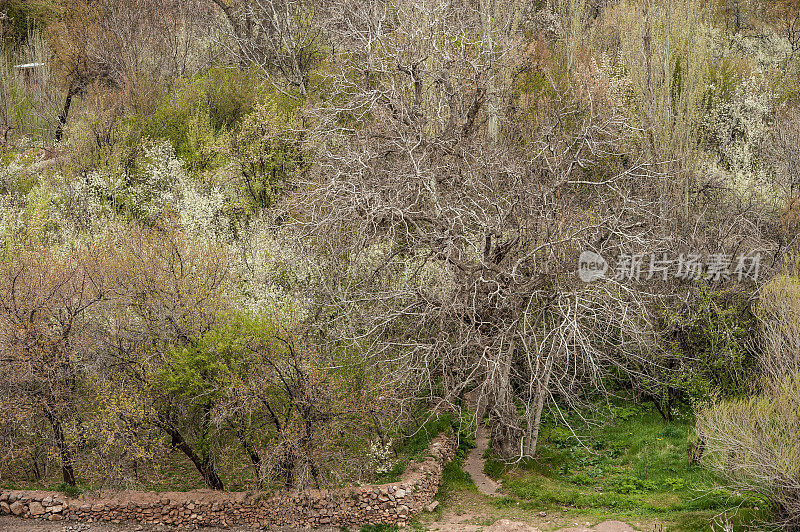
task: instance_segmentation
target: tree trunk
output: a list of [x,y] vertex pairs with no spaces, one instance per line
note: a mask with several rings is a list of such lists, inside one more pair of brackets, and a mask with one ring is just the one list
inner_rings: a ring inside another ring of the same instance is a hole
[[54,135],[56,143],[62,140],[64,128],[67,122],[68,114],[71,106],[71,102],[74,95],[75,91],[72,86],[68,90],[64,105],[61,113],[58,118],[58,124]]
[[166,423],[162,423],[162,427],[171,438],[173,447],[181,451],[190,459],[209,487],[216,490],[223,490],[224,486],[222,481],[216,472],[213,461],[210,457],[200,457],[185,440],[179,432]]
[[214,464],[210,458],[206,458],[201,465],[200,470],[207,485],[213,489],[218,490],[223,490],[224,486],[222,481],[216,472]]
[[[519,454],[519,447],[521,432],[518,422],[518,417],[512,395],[510,376],[511,364],[515,347],[515,342],[512,338],[507,349],[503,350],[499,353],[500,360],[498,362],[499,372],[494,376],[497,380],[493,399],[494,403],[489,410],[489,422],[492,438],[492,446],[496,452],[506,459]],[[490,369],[490,377],[495,370]]]
[[533,405],[533,409],[529,412],[529,416],[526,433],[525,445],[523,450],[526,457],[533,457],[538,443],[538,435],[541,423],[541,416],[549,387],[549,383],[552,373],[552,369],[554,356],[550,354],[545,362],[544,375],[539,376]]
[[256,485],[258,489],[263,489],[263,480],[261,472],[261,465],[262,459],[257,451],[249,442],[245,434],[240,430],[236,429],[234,424],[230,423],[236,432],[238,439],[239,439],[253,466],[256,477]]
[[651,401],[662,418],[665,422],[669,422],[673,421],[673,417],[671,413],[671,403],[669,399],[669,391],[668,393],[667,404],[662,407],[661,400],[653,395],[648,395]]
[[63,482],[74,487],[76,483],[73,465],[73,459],[67,443],[61,422],[52,412],[49,408],[45,410],[46,416],[52,427],[54,434],[55,442],[58,449],[61,461]]

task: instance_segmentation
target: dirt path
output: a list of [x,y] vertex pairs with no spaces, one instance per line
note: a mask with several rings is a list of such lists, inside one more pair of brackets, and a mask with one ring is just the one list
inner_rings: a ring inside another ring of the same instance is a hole
[[[62,522],[51,522],[7,516],[0,516],[0,532],[173,532],[187,529],[178,529],[164,525],[141,525],[137,523],[127,522],[118,524],[110,523],[79,523],[70,521]],[[234,526],[224,529],[224,532],[251,532],[260,528]],[[307,529],[303,529],[280,527],[276,528],[272,527],[270,531],[281,532],[307,532]],[[203,527],[199,529],[208,532],[223,532],[222,528],[212,527]],[[317,528],[315,532],[339,532],[339,528]]]
[[523,521],[504,518],[494,520],[478,515],[444,515],[441,521],[429,523],[427,528],[432,532],[541,532],[545,530],[553,530],[553,532],[636,532],[637,529],[624,522],[612,520],[607,520],[593,526],[588,521],[582,525],[577,523],[573,527],[552,529],[552,525],[541,522],[532,525]]
[[[450,513],[442,516],[440,521],[426,523],[424,528],[432,532],[538,532],[552,529],[549,523],[539,522],[532,525],[522,521],[504,518],[496,519],[484,515],[456,514]],[[133,523],[111,524],[103,523],[83,524],[70,522],[60,523],[22,519],[3,515],[0,519],[0,532],[158,532],[175,531],[173,527],[146,525],[138,525]],[[627,524],[617,521],[606,521],[591,527],[587,525],[556,529],[555,532],[633,532],[637,530]],[[245,532],[259,529],[232,527],[225,532]],[[280,528],[271,530],[278,532],[300,532],[300,529]],[[339,529],[316,529],[317,532],[338,532]],[[201,528],[207,532],[222,531],[216,528]]]
[[476,430],[475,441],[476,447],[472,449],[462,465],[462,469],[469,474],[480,492],[489,496],[493,496],[497,495],[500,485],[484,473],[485,460],[484,457],[489,445],[489,432],[483,422],[483,408],[478,403],[480,399],[475,389],[464,395],[468,406],[471,411],[476,412]]
[[499,484],[484,473],[484,466],[485,464],[484,455],[488,447],[489,441],[488,429],[481,423],[479,423],[476,433],[475,439],[476,447],[471,450],[464,462],[462,467],[465,472],[469,473],[481,493],[491,496],[495,496],[499,488]]

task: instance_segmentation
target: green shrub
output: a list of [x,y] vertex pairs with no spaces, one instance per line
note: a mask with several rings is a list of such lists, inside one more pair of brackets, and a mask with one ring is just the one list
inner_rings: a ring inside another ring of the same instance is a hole
[[665,419],[672,421],[678,402],[683,401],[695,406],[707,403],[715,397],[731,397],[744,396],[754,388],[757,363],[757,358],[752,346],[755,342],[756,322],[745,293],[720,291],[702,282],[695,293],[691,304],[681,310],[668,312],[662,325],[664,338],[668,343],[654,375],[642,379],[642,385]]
[[230,152],[230,135],[241,125],[243,118],[254,110],[262,95],[262,89],[256,78],[247,72],[234,69],[215,68],[204,74],[179,82],[174,89],[162,96],[147,115],[133,118],[141,124],[137,131],[141,136],[168,140],[174,148],[177,156],[185,160],[190,171],[201,171],[214,168],[223,162],[225,154]]
[[641,414],[641,410],[639,406],[635,405],[627,405],[623,406],[613,406],[611,407],[614,418],[619,421],[625,422],[629,421],[633,417]]
[[293,189],[297,174],[301,170],[303,163],[299,139],[291,127],[295,119],[294,108],[295,103],[276,95],[270,95],[266,100],[257,106],[255,110],[244,118],[239,134],[235,138],[233,147],[239,169],[241,181],[241,193],[250,211],[256,211],[270,206],[285,193]]
[[80,487],[71,485],[65,483],[57,484],[54,489],[70,497],[76,497],[80,495],[83,491]]
[[654,491],[656,488],[655,484],[651,481],[642,479],[636,476],[630,475],[615,475],[608,482],[610,488],[614,491],[624,494],[634,494],[643,493],[649,491]]

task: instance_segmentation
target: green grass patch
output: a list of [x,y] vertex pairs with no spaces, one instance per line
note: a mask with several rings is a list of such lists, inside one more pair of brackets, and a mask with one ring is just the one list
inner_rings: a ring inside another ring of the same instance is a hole
[[73,486],[66,483],[62,483],[56,486],[55,485],[55,490],[60,492],[70,497],[76,497],[84,491],[78,486]]
[[477,491],[477,487],[470,475],[461,469],[462,464],[462,460],[452,460],[445,465],[442,474],[442,479],[438,493],[436,498],[440,501],[444,502],[449,500],[457,493],[461,491]]
[[612,416],[598,416],[587,423],[577,419],[568,419],[571,429],[561,421],[550,418],[543,427],[536,459],[523,461],[515,467],[504,470],[502,462],[488,460],[486,468],[487,474],[500,472],[508,497],[493,499],[492,504],[499,508],[514,506],[519,508],[568,507],[585,512],[596,512],[612,516],[629,516],[660,519],[667,523],[674,523],[675,530],[710,530],[715,516],[730,514],[727,518],[734,530],[739,530],[765,511],[754,509],[767,507],[763,502],[745,495],[715,488],[716,482],[711,473],[696,465],[689,465],[686,451],[693,420],[690,412],[683,412],[675,422],[667,423],[652,408],[623,403],[612,408]]
[[452,419],[450,415],[444,414],[429,418],[417,429],[402,437],[402,443],[398,449],[398,454],[402,454],[407,456],[411,459],[418,460],[424,459],[428,452],[432,440],[441,433],[448,433],[452,431]]
[[489,457],[491,458],[487,458],[484,464],[484,473],[491,478],[496,480],[500,479],[507,468],[504,462],[493,457]]

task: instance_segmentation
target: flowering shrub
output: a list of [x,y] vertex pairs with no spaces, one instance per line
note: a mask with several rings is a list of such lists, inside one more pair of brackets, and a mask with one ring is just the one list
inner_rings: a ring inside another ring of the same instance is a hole
[[368,454],[370,462],[376,474],[384,474],[390,471],[395,464],[392,458],[392,441],[389,440],[384,443],[379,440],[374,440],[370,445]]

